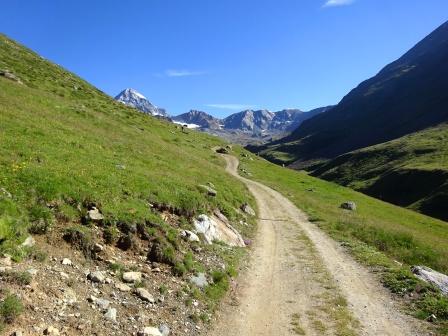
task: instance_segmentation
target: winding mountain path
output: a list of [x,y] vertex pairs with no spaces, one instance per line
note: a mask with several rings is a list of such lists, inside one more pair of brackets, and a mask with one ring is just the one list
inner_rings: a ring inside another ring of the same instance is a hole
[[259,226],[252,253],[249,268],[241,276],[234,294],[233,302],[225,306],[218,315],[215,327],[209,333],[214,336],[236,335],[241,336],[282,335],[373,335],[378,336],[425,335],[417,321],[399,312],[388,293],[372,276],[366,269],[354,261],[340,246],[307,220],[306,216],[294,205],[279,193],[264,185],[244,178],[238,175],[238,161],[234,156],[224,155],[227,162],[227,171],[244,182],[256,199],[259,209]]

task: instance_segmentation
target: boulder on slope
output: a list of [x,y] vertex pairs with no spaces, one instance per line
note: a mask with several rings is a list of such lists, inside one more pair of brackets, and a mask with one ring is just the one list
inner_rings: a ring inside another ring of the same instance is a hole
[[423,266],[413,266],[411,270],[418,278],[439,288],[443,294],[448,295],[448,275],[443,274],[431,269],[431,268]]
[[196,233],[200,233],[204,235],[205,243],[211,244],[215,241],[220,241],[225,243],[230,246],[235,246],[244,247],[245,245],[244,241],[242,237],[238,231],[232,227],[227,218],[220,212],[216,211],[213,215],[209,216],[204,214],[198,216],[193,222],[195,227]]

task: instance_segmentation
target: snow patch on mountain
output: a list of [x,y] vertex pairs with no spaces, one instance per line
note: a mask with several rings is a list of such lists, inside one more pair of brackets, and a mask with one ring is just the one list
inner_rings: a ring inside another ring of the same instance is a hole
[[200,128],[202,126],[195,124],[182,122],[182,121],[173,120],[172,122],[176,124],[180,124],[179,125],[185,126],[190,129]]

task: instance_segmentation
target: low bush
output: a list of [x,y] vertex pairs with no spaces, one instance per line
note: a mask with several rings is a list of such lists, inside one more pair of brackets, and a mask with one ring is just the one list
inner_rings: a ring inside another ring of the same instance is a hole
[[20,299],[15,295],[11,294],[8,294],[0,304],[0,317],[3,323],[11,323],[22,313],[24,308],[22,303]]

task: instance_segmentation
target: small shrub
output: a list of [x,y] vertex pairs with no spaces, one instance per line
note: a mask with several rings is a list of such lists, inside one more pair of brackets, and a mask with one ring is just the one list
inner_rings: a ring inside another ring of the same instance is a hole
[[141,281],[136,281],[134,284],[134,288],[146,288],[147,284],[146,283],[144,280],[139,280]]
[[45,251],[42,251],[34,247],[32,251],[30,251],[30,255],[29,253],[30,258],[39,262],[43,262],[47,259],[48,255]]
[[188,252],[185,256],[183,262],[186,269],[186,271],[190,272],[191,271],[195,269],[195,264],[193,256],[194,255],[190,252]]
[[171,228],[168,228],[166,231],[166,238],[169,243],[170,243],[175,247],[177,247],[178,243],[178,235],[177,231]]
[[385,286],[390,289],[393,293],[400,294],[404,294],[409,292],[413,292],[416,288],[416,287],[420,282],[410,271],[406,269],[400,268],[401,269],[391,270],[384,275],[383,280]]
[[201,298],[202,294],[202,293],[199,288],[198,288],[195,286],[193,286],[190,291],[190,296],[195,299],[197,299],[197,300]]
[[173,271],[175,275],[179,276],[183,276],[187,271],[187,270],[184,264],[180,262],[176,262],[173,268]]
[[80,214],[79,211],[72,206],[64,203],[59,206],[57,215],[58,219],[62,220],[66,222],[71,222],[76,220],[80,218]]
[[78,225],[75,225],[65,230],[63,237],[63,239],[69,243],[74,247],[82,251],[86,257],[92,257],[94,253],[93,252],[93,242],[90,230],[86,227]]
[[166,295],[168,293],[168,289],[166,285],[162,284],[159,288],[159,293],[162,295]]
[[209,300],[210,306],[211,309],[215,309],[214,308],[227,291],[229,287],[229,282],[228,275],[224,272],[215,269],[212,273],[213,284],[206,287],[205,292],[206,296]]
[[[194,313],[189,316],[191,320],[195,323],[198,323],[200,321],[200,317],[195,313]],[[187,306],[191,305],[191,303],[189,304],[186,303]]]
[[238,274],[238,272],[234,266],[230,265],[231,266],[228,266],[226,271],[229,276],[232,277],[232,278],[237,276]]
[[429,293],[424,296],[424,298],[417,303],[417,307],[421,311],[419,315],[426,318],[432,314],[436,316],[438,320],[443,320],[448,321],[448,298],[440,294]]
[[219,283],[223,281],[223,280],[227,278],[226,272],[225,274],[224,272],[217,270],[216,270],[212,272],[212,278],[214,283]]
[[115,243],[118,239],[119,235],[119,230],[114,226],[108,226],[110,227],[106,227],[103,232],[103,238],[106,244],[111,245]]
[[171,263],[174,264],[175,262],[175,251],[173,247],[172,246],[168,246],[163,249],[163,256],[167,263]]
[[50,226],[51,225],[47,222],[41,219],[37,221],[31,223],[28,229],[28,232],[32,234],[43,234],[47,233]]
[[29,209],[29,217],[31,224],[27,231],[33,234],[44,234],[48,232],[48,230],[54,222],[54,217],[52,211],[48,207],[41,205],[36,204]]
[[8,275],[7,276],[10,281],[22,286],[28,285],[31,283],[32,279],[32,277],[30,273],[26,272],[10,272],[6,274]]
[[156,228],[152,227],[148,227],[147,229],[146,227],[146,231],[149,236],[154,237],[156,236],[157,230]]
[[112,263],[110,264],[109,265],[109,269],[113,271],[121,278],[123,273],[125,272],[125,266],[119,263]]
[[20,300],[16,295],[10,294],[6,296],[6,297],[0,304],[0,316],[4,323],[11,323],[21,314],[23,310],[23,306],[21,301]]
[[209,314],[208,314],[204,312],[202,313],[201,313],[199,317],[202,321],[203,323],[207,323],[210,321],[210,317]]

